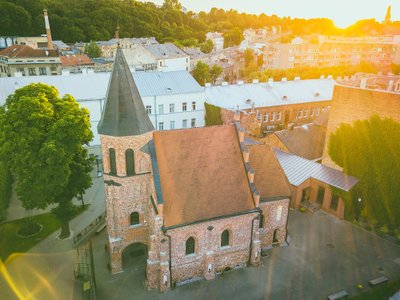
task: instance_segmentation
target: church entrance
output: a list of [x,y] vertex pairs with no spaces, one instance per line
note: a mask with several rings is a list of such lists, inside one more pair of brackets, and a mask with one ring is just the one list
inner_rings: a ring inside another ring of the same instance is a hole
[[122,255],[122,267],[124,271],[134,274],[135,280],[141,281],[145,279],[146,268],[148,255],[148,248],[145,244],[139,243],[133,243],[128,246],[123,250]]

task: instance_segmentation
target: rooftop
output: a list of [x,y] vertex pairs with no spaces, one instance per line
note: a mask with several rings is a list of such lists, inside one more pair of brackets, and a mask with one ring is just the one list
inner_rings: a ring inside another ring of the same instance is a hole
[[153,132],[160,183],[164,205],[164,225],[167,227],[199,221],[215,217],[238,213],[254,209],[254,204],[246,172],[236,129],[234,125],[217,126],[182,130],[160,131]]
[[345,191],[349,191],[358,181],[357,178],[345,174],[341,171],[315,162],[274,148],[274,152],[284,171],[290,183],[295,186],[298,186],[309,178],[312,178],[330,185]]
[[205,88],[206,98],[207,102],[216,106],[230,110],[243,109],[251,109],[254,103],[255,108],[301,103],[305,103],[323,101],[328,101],[332,100],[333,90],[336,81],[330,79],[314,79],[310,80],[301,80],[272,82],[271,84],[267,83],[238,84],[211,86]]
[[167,58],[172,59],[170,58],[188,57],[188,54],[181,49],[179,48],[175,45],[171,43],[166,43],[164,44],[144,44],[143,47],[151,53],[155,58],[162,59]]
[[35,49],[30,47],[26,45],[13,45],[1,51],[0,52],[0,56],[4,56],[10,58],[21,58],[42,57],[59,57],[59,54],[57,50]]
[[60,56],[60,58],[61,62],[64,67],[72,66],[89,65],[93,65],[94,63],[87,55],[81,54],[77,54],[79,55],[72,55]]

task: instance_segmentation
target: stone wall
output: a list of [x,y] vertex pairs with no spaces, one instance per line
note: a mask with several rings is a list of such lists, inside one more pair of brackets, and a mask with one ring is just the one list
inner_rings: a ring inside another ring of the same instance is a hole
[[286,241],[287,225],[288,215],[289,209],[290,199],[281,199],[283,200],[268,201],[260,203],[260,208],[262,209],[264,217],[264,226],[260,230],[260,236],[261,244],[262,248],[266,248],[271,247],[274,242],[273,240],[274,232],[277,229],[276,237],[277,241],[275,242],[280,245]]
[[378,115],[381,117],[389,117],[400,122],[400,94],[391,92],[365,89],[336,85],[334,88],[332,106],[330,113],[327,129],[327,133],[324,150],[324,155],[322,163],[341,170],[330,158],[328,154],[328,144],[330,135],[342,124],[351,124],[357,120],[364,120],[368,119],[374,115]]
[[[171,236],[171,255],[172,281],[176,283],[201,278],[211,279],[215,277],[215,274],[222,271],[226,268],[244,267],[250,259],[250,246],[253,250],[260,251],[251,245],[251,238],[252,222],[254,223],[253,230],[253,241],[257,241],[258,237],[258,220],[251,221],[258,216],[258,212],[243,215],[231,217],[172,229],[167,231],[167,234]],[[186,255],[186,242],[189,237],[195,238],[195,254]],[[225,229],[229,230],[230,235],[229,246],[221,247],[221,234]],[[259,259],[260,254],[258,251],[257,259],[252,259],[255,264]]]

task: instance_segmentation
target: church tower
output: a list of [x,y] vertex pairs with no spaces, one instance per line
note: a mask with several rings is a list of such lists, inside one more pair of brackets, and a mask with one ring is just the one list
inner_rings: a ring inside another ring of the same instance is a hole
[[391,6],[389,5],[387,9],[387,12],[385,17],[384,24],[388,24],[391,23]]
[[123,272],[122,257],[123,251],[129,246],[139,244],[149,250],[151,227],[153,217],[150,208],[150,197],[154,189],[151,172],[151,161],[148,149],[148,144],[151,139],[154,128],[145,110],[142,100],[125,59],[122,50],[118,47],[116,54],[100,123],[97,128],[100,135],[104,169],[104,177],[106,200],[108,239],[112,273]]

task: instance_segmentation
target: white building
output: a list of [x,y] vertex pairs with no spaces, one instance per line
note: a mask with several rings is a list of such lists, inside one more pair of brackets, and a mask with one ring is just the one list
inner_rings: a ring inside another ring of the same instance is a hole
[[216,52],[223,51],[224,47],[224,38],[222,33],[214,32],[208,32],[206,35],[206,40],[210,40],[213,42],[214,46],[213,52],[214,51]]
[[190,56],[184,51],[171,43],[166,43],[164,44],[138,44],[134,45],[130,48],[124,48],[123,51],[129,67],[136,70],[155,70],[163,72],[176,71],[190,71]]
[[[204,105],[205,99],[204,90],[187,71],[176,71],[174,72],[140,72],[132,73],[140,93],[154,126],[158,130],[164,130],[194,127],[201,127],[205,125],[204,116]],[[61,97],[66,94],[71,94],[82,106],[87,108],[90,112],[91,128],[94,135],[94,139],[91,143],[92,146],[101,144],[97,130],[97,125],[101,118],[101,114],[104,100],[106,95],[110,73],[94,73],[74,74],[69,76],[67,72],[60,76],[38,76],[10,77],[0,78],[0,105],[4,104],[7,97],[17,89],[21,88],[29,84],[40,82],[57,87]]]

